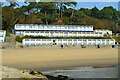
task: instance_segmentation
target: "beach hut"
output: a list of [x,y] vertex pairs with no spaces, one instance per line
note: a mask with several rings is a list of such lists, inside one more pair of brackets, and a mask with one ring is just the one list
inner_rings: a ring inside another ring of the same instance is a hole
[[23,39],[22,43],[24,44],[22,45],[49,45],[53,44],[60,45],[115,45],[115,40],[113,39]]
[[0,30],[0,42],[4,42],[5,41],[6,31],[4,30]]

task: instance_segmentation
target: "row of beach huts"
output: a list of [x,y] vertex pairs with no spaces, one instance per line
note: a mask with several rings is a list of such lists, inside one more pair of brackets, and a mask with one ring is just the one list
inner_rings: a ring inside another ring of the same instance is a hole
[[[23,45],[53,45],[51,44],[60,45],[115,45],[115,39],[84,39],[84,37],[97,37],[112,36],[112,31],[105,29],[95,29],[94,31],[93,26],[86,26],[70,25],[43,25],[27,24],[17,24],[14,26],[13,33],[17,36],[26,36],[24,35],[32,36],[36,36],[53,37],[82,37],[82,39],[37,39],[39,38],[35,39],[23,39],[22,42]],[[2,30],[0,32],[0,42],[4,42],[5,40],[6,31]]]

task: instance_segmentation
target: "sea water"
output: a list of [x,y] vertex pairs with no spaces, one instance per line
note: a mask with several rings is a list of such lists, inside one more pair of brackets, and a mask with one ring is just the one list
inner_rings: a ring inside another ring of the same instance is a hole
[[95,68],[93,66],[89,66],[87,67],[75,67],[63,70],[55,70],[43,71],[42,73],[46,75],[50,75],[55,77],[59,75],[63,75],[68,77],[71,78],[117,78],[118,76],[118,67],[117,66],[115,67],[109,67]]

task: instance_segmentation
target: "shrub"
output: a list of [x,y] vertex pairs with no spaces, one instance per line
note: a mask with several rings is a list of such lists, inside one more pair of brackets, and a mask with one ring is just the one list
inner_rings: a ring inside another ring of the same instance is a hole
[[16,36],[16,39],[14,39],[18,42],[22,42],[22,40],[27,38],[28,39],[32,38],[30,36],[26,36],[20,37],[21,36]]
[[19,36],[18,37],[17,35],[15,40],[18,42],[22,42],[22,40],[23,38]]

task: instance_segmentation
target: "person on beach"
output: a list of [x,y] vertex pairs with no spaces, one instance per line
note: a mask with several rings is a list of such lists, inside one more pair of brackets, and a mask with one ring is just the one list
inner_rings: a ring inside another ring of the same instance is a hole
[[63,45],[61,45],[61,49],[63,49]]
[[97,48],[100,48],[100,45],[97,45]]

